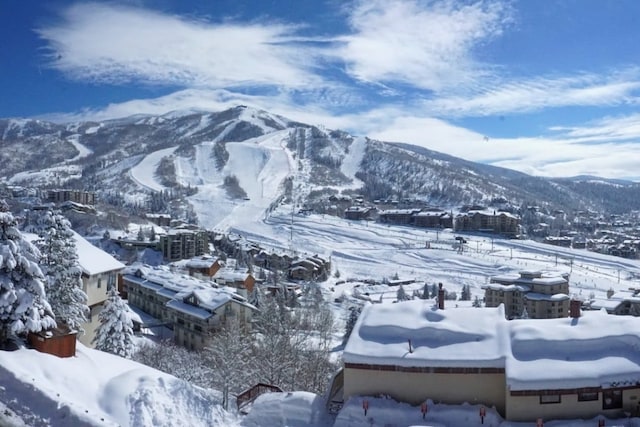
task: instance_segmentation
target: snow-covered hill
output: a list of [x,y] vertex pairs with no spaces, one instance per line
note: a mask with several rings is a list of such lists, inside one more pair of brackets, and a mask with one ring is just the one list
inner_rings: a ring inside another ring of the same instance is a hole
[[[533,177],[513,171],[479,164],[410,145],[389,143],[352,136],[345,132],[294,122],[270,113],[243,106],[219,112],[180,111],[158,116],[133,116],[116,120],[59,124],[23,119],[0,119],[0,162],[3,183],[36,187],[73,187],[94,190],[103,201],[145,204],[154,192],[171,189],[171,199],[191,203],[197,214],[211,210],[210,202],[214,196],[219,212],[218,220],[204,224],[208,227],[229,225],[223,220],[248,198],[263,209],[267,198],[272,202],[285,195],[300,205],[307,203],[321,206],[330,194],[342,192],[364,194],[368,199],[415,198],[426,203],[448,207],[474,203],[486,203],[495,198],[506,199],[517,207],[523,203],[543,205],[569,212],[578,209],[616,212],[640,208],[640,184],[616,182],[616,186],[594,178],[554,180]],[[287,158],[287,168],[281,163]]]

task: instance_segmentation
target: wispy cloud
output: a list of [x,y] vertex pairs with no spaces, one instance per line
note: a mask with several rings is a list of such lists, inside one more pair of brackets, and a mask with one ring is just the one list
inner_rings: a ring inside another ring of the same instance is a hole
[[295,87],[319,84],[321,80],[312,70],[311,49],[305,49],[305,55],[300,55],[299,48],[287,42],[295,32],[295,26],[280,24],[262,24],[258,23],[240,24],[227,23],[213,24],[160,13],[144,9],[109,4],[79,3],[63,11],[61,23],[37,29],[38,35],[48,43],[50,66],[73,78],[101,83],[121,83],[136,82],[193,87],[229,87],[263,85]]
[[433,114],[450,117],[455,116],[461,117],[524,113],[556,107],[577,106],[614,106],[624,104],[638,104],[640,88],[640,69],[631,69],[623,73],[618,72],[602,75],[583,73],[567,77],[541,77],[525,78],[521,77],[501,78],[492,85],[483,84],[461,94],[442,94],[442,96],[424,101],[424,107]]
[[133,100],[100,108],[49,116],[58,120],[91,118],[101,120],[141,113],[158,114],[181,109],[220,110],[241,103],[274,112],[299,121],[342,129],[388,141],[408,142],[467,159],[507,167],[538,175],[563,176],[589,173],[609,177],[637,177],[638,144],[633,141],[640,141],[640,114],[608,118],[578,126],[556,126],[540,137],[489,138],[488,142],[482,134],[450,124],[446,119],[508,114],[521,114],[559,107],[603,107],[637,105],[640,92],[640,68],[620,67],[603,73],[589,72],[521,76],[511,74],[499,64],[485,64],[476,57],[477,49],[506,34],[515,17],[509,3],[498,0],[462,2],[451,0],[356,0],[343,9],[349,31],[343,34],[299,37],[301,25],[263,19],[251,23],[199,21],[140,8],[94,3],[76,4],[63,11],[60,22],[36,30],[48,47],[48,65],[73,79],[98,83],[167,85],[181,88],[174,93],[159,98]]
[[350,11],[349,20],[353,33],[342,38],[344,44],[337,52],[345,62],[347,71],[358,79],[368,82],[381,83],[401,82],[419,88],[437,91],[453,85],[468,85],[487,72],[486,66],[477,62],[472,53],[476,46],[501,34],[505,25],[510,21],[510,10],[504,3],[496,1],[480,1],[472,4],[452,1],[416,1],[361,0],[356,2]]

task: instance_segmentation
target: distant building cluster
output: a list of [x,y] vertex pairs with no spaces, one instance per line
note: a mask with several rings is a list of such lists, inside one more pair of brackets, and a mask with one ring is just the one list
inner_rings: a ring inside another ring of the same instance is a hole
[[523,271],[516,275],[503,275],[491,277],[489,284],[482,286],[485,291],[485,307],[497,307],[503,303],[505,310],[505,315],[510,319],[526,317],[539,319],[564,317],[568,315],[570,306],[569,287],[569,274],[544,273],[539,271]]

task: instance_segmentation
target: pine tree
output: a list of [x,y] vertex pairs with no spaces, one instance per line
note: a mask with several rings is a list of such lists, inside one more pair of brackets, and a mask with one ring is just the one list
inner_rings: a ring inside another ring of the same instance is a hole
[[434,282],[431,287],[431,298],[436,298],[438,295],[438,288],[436,284]]
[[96,335],[92,342],[97,350],[108,352],[127,358],[131,357],[135,349],[134,341],[133,324],[126,305],[119,295],[116,288],[112,287],[108,292],[108,296],[103,308],[99,315],[100,324],[96,331]]
[[475,296],[474,301],[473,300],[472,306],[478,308],[482,307],[481,302],[478,296]]
[[471,299],[471,295],[470,286],[468,285],[463,285],[461,292],[460,300],[465,301],[470,301]]
[[46,298],[43,273],[37,263],[39,255],[38,251],[32,244],[25,240],[17,227],[17,222],[13,216],[8,210],[8,206],[4,200],[0,200],[0,342],[4,342],[13,334],[19,334],[27,332],[36,332],[56,326],[51,308]]
[[344,343],[346,343],[350,336],[362,310],[362,307],[349,307],[349,316],[345,325],[345,334],[343,340]]
[[396,297],[397,301],[405,301],[410,299],[403,287],[404,286],[400,285],[397,291]]
[[421,299],[426,300],[430,298],[429,285],[425,283],[424,287],[423,288]]
[[47,297],[57,321],[65,324],[71,329],[81,331],[81,324],[87,321],[89,309],[87,305],[87,295],[82,289],[81,269],[78,262],[78,258],[74,235],[69,222],[63,215],[49,211],[42,211],[41,215],[34,226],[38,228],[40,239],[35,242],[42,255],[40,263],[47,280],[46,285]]

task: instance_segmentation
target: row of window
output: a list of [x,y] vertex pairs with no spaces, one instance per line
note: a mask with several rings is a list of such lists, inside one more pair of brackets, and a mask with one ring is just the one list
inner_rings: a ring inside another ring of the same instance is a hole
[[[602,410],[615,409],[620,409],[623,407],[622,390],[602,390]],[[546,395],[540,395],[539,398],[540,404],[560,404],[562,396],[559,394],[548,394]],[[578,395],[578,402],[597,401],[599,398],[599,392],[580,392]]]

